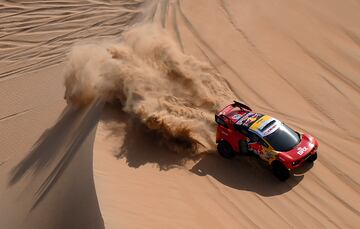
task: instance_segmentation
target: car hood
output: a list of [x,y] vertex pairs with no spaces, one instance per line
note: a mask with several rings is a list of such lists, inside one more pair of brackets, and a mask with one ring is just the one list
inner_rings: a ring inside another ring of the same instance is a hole
[[316,143],[314,138],[312,136],[305,134],[301,134],[301,140],[297,146],[290,150],[286,152],[282,152],[288,157],[291,157],[291,159],[296,160],[303,158],[304,156],[309,154],[313,149],[314,148]]

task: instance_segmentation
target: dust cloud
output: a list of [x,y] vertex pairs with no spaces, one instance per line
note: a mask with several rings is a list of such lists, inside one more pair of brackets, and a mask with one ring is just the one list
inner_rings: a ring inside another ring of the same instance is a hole
[[119,101],[122,106],[118,108],[140,120],[150,129],[156,131],[165,141],[175,145],[181,145],[194,151],[208,150],[214,147],[214,113],[220,108],[233,100],[235,96],[226,83],[210,65],[191,56],[184,54],[166,31],[154,25],[142,25],[131,29],[124,33],[119,41],[104,41],[75,45],[69,54],[68,63],[65,74],[65,84],[66,88],[65,99],[70,103],[79,106],[85,106],[95,99],[100,97],[107,102]]

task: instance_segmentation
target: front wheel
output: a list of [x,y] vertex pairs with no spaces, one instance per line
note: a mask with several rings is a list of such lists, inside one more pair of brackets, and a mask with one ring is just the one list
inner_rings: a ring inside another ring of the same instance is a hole
[[285,181],[286,180],[290,177],[290,173],[289,169],[284,166],[286,165],[282,165],[284,164],[278,161],[274,161],[272,166],[273,172],[276,177],[281,181]]
[[220,141],[217,147],[218,153],[223,157],[229,159],[234,157],[235,155],[234,151],[233,150],[233,149],[229,143],[225,141],[221,141],[221,143]]

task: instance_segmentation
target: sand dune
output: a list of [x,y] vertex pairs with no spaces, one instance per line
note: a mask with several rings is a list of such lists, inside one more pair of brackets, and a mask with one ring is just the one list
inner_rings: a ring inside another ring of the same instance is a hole
[[[0,129],[0,228],[290,228],[356,228],[360,221],[359,160],[356,152],[360,142],[360,78],[360,31],[359,4],[355,1],[275,1],[191,0],[125,1],[95,1],[2,1],[0,9]],[[214,126],[212,119],[213,112],[231,99],[240,99],[258,111],[278,117],[296,129],[310,133],[320,140],[320,154],[317,162],[297,171],[293,177],[284,183],[277,181],[267,167],[250,158],[240,157],[230,161],[222,159],[214,151]],[[205,146],[195,154],[184,153],[184,148],[173,148],[189,143]]]

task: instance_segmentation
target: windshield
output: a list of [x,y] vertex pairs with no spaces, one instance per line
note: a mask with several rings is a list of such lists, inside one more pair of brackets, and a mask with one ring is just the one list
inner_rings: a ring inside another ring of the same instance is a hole
[[267,136],[264,137],[276,151],[288,151],[294,148],[295,146],[299,144],[300,140],[299,134],[284,124],[282,122],[282,125],[275,131]]

